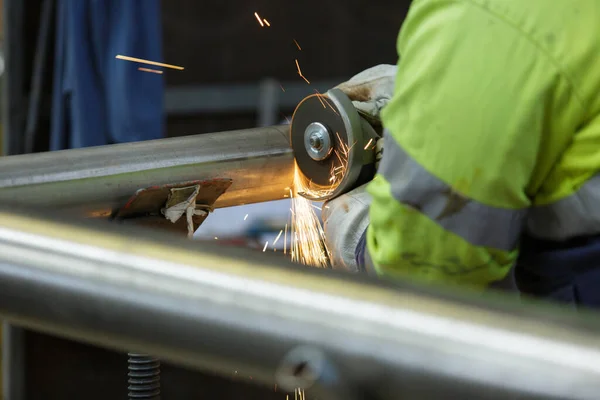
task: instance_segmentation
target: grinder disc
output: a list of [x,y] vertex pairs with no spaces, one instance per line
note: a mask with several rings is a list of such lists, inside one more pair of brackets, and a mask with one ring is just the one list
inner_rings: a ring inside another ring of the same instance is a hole
[[[293,115],[291,127],[291,142],[297,164],[301,172],[309,181],[322,187],[331,187],[331,174],[333,169],[340,166],[340,158],[334,154],[346,151],[348,160],[345,174],[341,181],[335,184],[343,185],[346,180],[356,181],[361,166],[360,153],[354,148],[354,144],[362,145],[363,139],[360,118],[351,101],[344,93],[337,89],[332,89],[325,96],[315,94],[304,99],[297,107]],[[321,160],[316,160],[311,157],[307,148],[305,134],[310,124],[318,123],[326,127],[329,132],[333,149],[329,156]]]

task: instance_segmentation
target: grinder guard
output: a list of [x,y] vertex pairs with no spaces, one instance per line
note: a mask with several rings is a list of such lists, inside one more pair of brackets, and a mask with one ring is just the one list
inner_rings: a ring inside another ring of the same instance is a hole
[[[298,193],[309,200],[322,201],[329,200],[349,191],[371,180],[375,173],[375,163],[376,141],[381,135],[381,129],[376,130],[365,118],[361,117],[346,94],[338,89],[331,89],[324,95],[318,94],[312,95],[302,100],[294,112],[290,131],[292,148],[301,176],[307,180],[305,186],[311,189]],[[333,183],[332,171],[340,169],[345,173]]]

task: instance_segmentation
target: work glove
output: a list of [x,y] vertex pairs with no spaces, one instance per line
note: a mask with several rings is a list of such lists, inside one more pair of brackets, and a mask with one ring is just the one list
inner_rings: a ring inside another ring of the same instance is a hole
[[392,97],[394,88],[397,66],[382,64],[365,70],[354,76],[349,80],[336,86],[348,96],[359,113],[371,123],[377,125],[381,125],[380,111],[385,107]]
[[[333,268],[345,270],[351,272],[358,272],[359,268],[355,257],[357,245],[369,224],[369,209],[372,197],[366,192],[366,184],[325,203],[322,212],[326,243],[331,254],[331,261]],[[362,117],[374,125],[381,125],[380,112],[392,98],[397,67],[393,65],[379,65],[368,69],[356,75],[349,80],[336,87],[341,90],[350,98]],[[376,168],[383,154],[383,141],[381,137],[376,143]]]
[[[381,125],[381,111],[391,99],[393,94],[397,69],[396,65],[381,64],[365,70],[354,76],[349,80],[335,87],[346,94],[352,101],[354,106],[358,111],[360,115],[373,125]],[[380,161],[383,153],[383,138],[378,138],[375,144],[376,148],[376,167],[378,167]]]
[[331,263],[333,268],[345,270],[349,272],[358,272],[359,270],[355,257],[357,246],[362,236],[369,224],[369,208],[371,201],[371,196],[367,193],[365,184],[347,193],[325,203],[321,213],[324,224],[325,238],[326,243],[331,255]]

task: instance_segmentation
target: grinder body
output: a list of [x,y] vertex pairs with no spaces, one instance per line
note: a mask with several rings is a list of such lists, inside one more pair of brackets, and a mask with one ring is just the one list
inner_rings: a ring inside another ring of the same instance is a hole
[[325,94],[314,94],[301,101],[294,112],[290,130],[291,142],[296,162],[303,182],[299,194],[306,198],[317,201],[326,201],[341,195],[373,179],[376,171],[376,144],[382,133],[382,128],[371,124],[361,116],[345,93],[338,89],[332,89]]

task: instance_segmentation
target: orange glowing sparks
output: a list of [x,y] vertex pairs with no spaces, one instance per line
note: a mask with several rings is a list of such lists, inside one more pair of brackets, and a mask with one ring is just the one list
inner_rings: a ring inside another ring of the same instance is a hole
[[264,246],[263,251],[264,252],[265,252],[267,248],[269,242],[267,240]]
[[301,51],[302,49],[298,42],[294,39],[293,40],[299,50]]
[[330,169],[329,185],[325,186],[321,186],[314,184],[299,173],[296,179],[295,184],[297,188],[297,193],[300,194],[305,195],[310,198],[324,198],[332,194],[340,184],[346,172],[348,163],[349,155],[351,147],[348,147],[341,138],[338,132],[336,132],[336,140],[338,144],[338,148],[334,150],[335,162]]
[[315,90],[315,91],[319,97],[319,99],[324,107],[325,109],[325,104],[335,113],[339,115],[337,111],[330,102],[327,96],[322,94],[316,89]]
[[153,61],[137,58],[126,56],[120,55],[118,55],[114,58],[128,61],[140,63],[157,66],[161,67],[174,69],[179,70],[184,70],[184,67],[168,64],[161,63]]
[[266,26],[265,25],[262,20],[260,16],[259,16],[257,12],[254,13],[254,14],[256,18],[261,26],[262,27]]
[[244,220],[247,220],[249,214],[246,214],[244,218]]
[[286,222],[284,232],[284,254],[287,254],[287,235],[288,225]]
[[301,77],[308,83],[306,84],[310,84],[310,81],[303,75],[297,59],[295,59],[295,62],[297,67],[297,71],[300,77]]
[[267,21],[269,20],[263,19],[264,22],[267,27],[270,27],[271,26],[269,22]]
[[283,229],[282,231],[281,229],[278,235],[274,241],[273,244],[274,247],[278,241],[283,233]]
[[312,202],[304,197],[298,195],[298,193],[312,192],[309,184],[301,174],[297,165],[295,166],[294,191],[291,195],[292,199],[291,218],[291,232],[290,244],[292,261],[316,267],[325,268],[329,266],[330,254],[325,243],[325,235],[319,219],[314,211]]
[[321,103],[324,109],[326,109],[327,108],[323,100],[322,99],[322,95],[317,92],[317,97]]
[[373,139],[372,137],[366,145],[365,144],[364,150],[367,150],[370,145],[373,141]]
[[140,71],[152,73],[159,74],[163,74],[163,71],[159,70],[152,69],[140,67],[137,69]]

